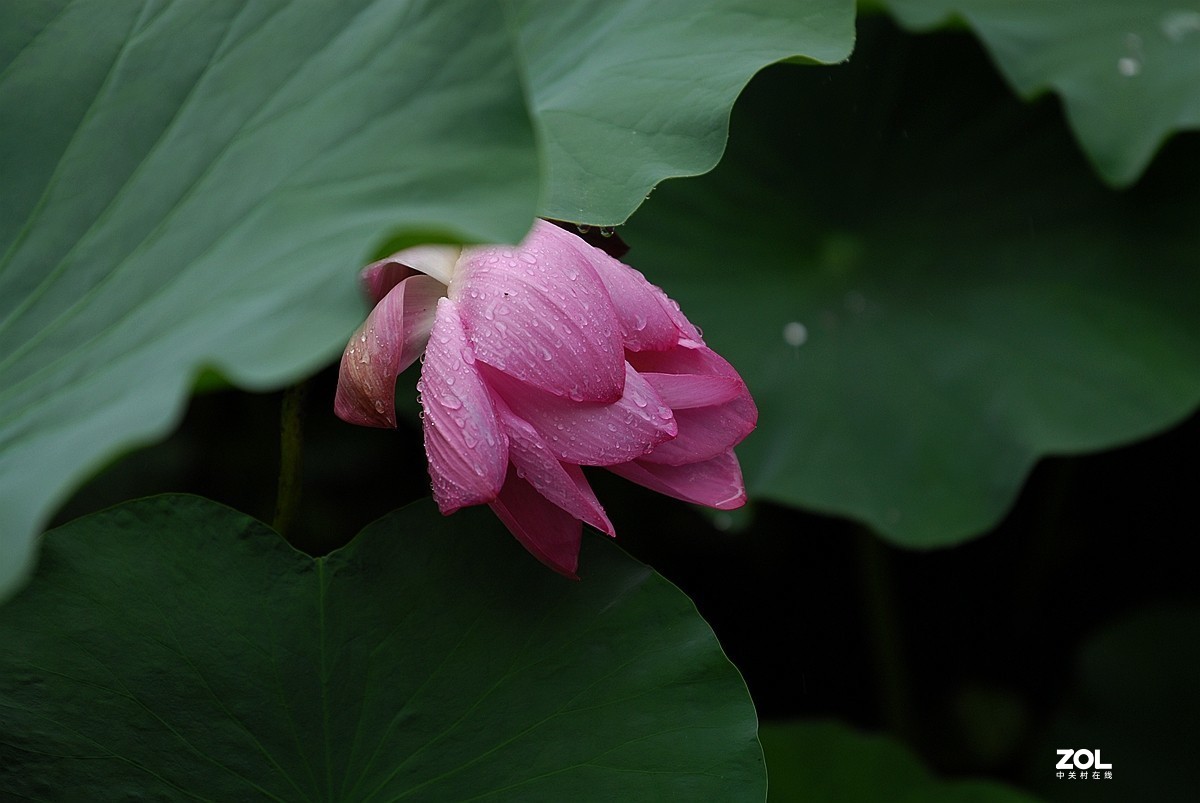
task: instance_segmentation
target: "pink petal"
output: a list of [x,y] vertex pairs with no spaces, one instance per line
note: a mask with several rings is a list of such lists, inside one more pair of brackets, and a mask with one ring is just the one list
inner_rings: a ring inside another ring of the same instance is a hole
[[626,479],[655,491],[681,500],[724,510],[734,509],[743,505],[747,499],[740,466],[735,456],[729,451],[706,461],[678,466],[672,466],[636,461],[607,467],[613,472]]
[[509,442],[509,456],[520,477],[527,481],[544,497],[576,518],[611,536],[616,532],[578,465],[560,463],[550,451],[544,441],[532,426],[509,411],[502,402],[498,402],[499,415]]
[[461,246],[439,245],[424,245],[403,250],[369,265],[362,270],[361,277],[369,295],[377,303],[393,287],[405,278],[419,272],[438,280],[442,285],[448,285],[462,250]]
[[406,279],[419,273],[408,266],[390,257],[371,264],[362,269],[360,279],[372,303],[377,304],[395,287]]
[[[743,381],[731,365],[712,350],[704,346],[695,348],[679,347],[667,351],[629,353],[630,361],[660,393],[673,406],[679,430],[677,438],[656,448],[643,459],[648,462],[679,465],[710,459],[731,448],[745,438],[756,427],[758,411]],[[711,399],[711,404],[702,406],[698,403]],[[733,397],[725,398],[731,391]]]
[[435,322],[431,331],[418,387],[424,411],[423,422],[424,437],[435,500],[443,514],[449,514],[462,507],[494,500],[504,481],[508,462],[508,450],[490,394],[473,360],[456,305],[443,297],[438,303]]
[[514,536],[536,557],[547,566],[572,579],[578,579],[576,572],[581,541],[582,526],[579,520],[548,500],[517,474],[515,467],[509,469],[506,480],[498,495],[489,505]]
[[618,401],[609,404],[570,401],[530,386],[485,365],[481,370],[490,386],[516,416],[530,424],[558,460],[581,465],[607,465],[626,462],[639,457],[675,435],[677,428],[671,411],[647,382],[627,365],[624,385],[626,390]]
[[642,373],[686,374],[719,376],[736,378],[740,380],[740,376],[734,367],[713,350],[705,346],[681,346],[665,351],[648,351],[627,353],[627,358],[636,370]]
[[656,447],[641,459],[645,462],[678,466],[706,460],[717,456],[739,443],[754,430],[757,420],[757,409],[748,393],[745,392],[733,401],[713,406],[674,410],[679,433],[676,438]]
[[747,390],[744,384],[739,378],[712,375],[641,373],[650,385],[655,389],[666,404],[676,411],[683,409],[711,406],[731,401]]
[[382,427],[396,427],[395,386],[397,376],[416,360],[425,347],[434,318],[438,298],[444,294],[445,286],[428,277],[413,274],[393,287],[373,309],[364,323],[352,337],[342,357],[334,406],[335,413],[348,423]]
[[625,348],[634,351],[670,349],[682,340],[699,340],[699,334],[661,289],[647,281],[643,274],[567,232],[563,232],[564,236],[572,238],[577,249],[588,258],[612,299],[617,315]]
[[539,220],[520,247],[515,249],[499,246],[467,249],[462,256],[449,295],[460,306],[465,328],[478,360],[546,392],[577,401],[611,402],[621,397],[624,380],[624,357],[616,315],[609,297],[587,260],[569,243],[559,240],[557,227]]

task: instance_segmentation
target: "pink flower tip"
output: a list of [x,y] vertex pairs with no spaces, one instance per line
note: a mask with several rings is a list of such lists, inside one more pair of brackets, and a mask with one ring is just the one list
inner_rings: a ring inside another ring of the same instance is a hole
[[542,562],[566,576],[576,577],[583,522],[611,536],[616,532],[583,473],[582,466],[599,466],[668,496],[726,511],[744,504],[746,495],[740,467],[732,449],[756,427],[757,409],[743,380],[728,362],[712,351],[675,303],[637,271],[552,224],[538,220],[520,246],[427,247],[405,250],[364,269],[364,284],[376,305],[343,354],[334,411],[349,423],[395,427],[395,386],[397,375],[424,353],[419,383],[425,445],[435,502],[445,515],[467,505],[488,504],[517,539]]

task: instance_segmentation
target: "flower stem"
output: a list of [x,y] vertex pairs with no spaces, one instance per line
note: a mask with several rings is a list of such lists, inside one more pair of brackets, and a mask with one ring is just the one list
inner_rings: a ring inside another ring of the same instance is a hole
[[902,624],[899,617],[898,602],[887,548],[867,527],[858,527],[856,534],[859,558],[863,610],[867,620],[875,665],[879,700],[885,727],[895,736],[915,748],[919,739],[910,693],[910,678],[902,644]]
[[290,535],[298,514],[301,492],[301,480],[303,457],[303,407],[308,388],[308,381],[303,381],[287,388],[282,398],[280,424],[280,466],[276,504],[273,522],[273,528],[287,539]]

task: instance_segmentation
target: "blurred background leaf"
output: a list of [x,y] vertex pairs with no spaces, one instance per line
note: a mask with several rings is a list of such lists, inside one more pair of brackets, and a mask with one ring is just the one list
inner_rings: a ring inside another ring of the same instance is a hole
[[[1197,787],[1193,763],[1197,741],[1195,723],[1200,720],[1200,692],[1195,681],[1200,675],[1200,609],[1193,605],[1159,605],[1128,613],[1091,635],[1080,651],[1073,681],[1064,693],[1056,715],[1044,732],[1026,770],[1029,783],[1054,800],[1111,802],[1135,800],[1183,801],[1192,798]],[[1054,766],[1059,748],[1099,750],[1103,762],[1112,764],[1112,781],[1057,779]]]
[[935,776],[910,752],[897,742],[885,736],[862,734],[842,724],[830,722],[796,722],[792,723],[764,723],[759,732],[767,761],[770,780],[768,801],[821,801],[831,803],[994,803],[1037,803],[1037,798],[999,783],[979,780],[944,780]]
[[713,174],[662,188],[621,233],[632,248],[627,260],[665,287],[745,376],[761,408],[759,428],[739,450],[752,495],[860,520],[896,543],[922,548],[959,542],[992,528],[1010,507],[1027,473],[1041,456],[1101,449],[1144,437],[1180,421],[1200,403],[1200,164],[1193,149],[1125,194],[1099,184],[1077,153],[1051,107],[1025,104],[1012,97],[964,34],[906,39],[877,17],[861,31],[856,57],[837,69],[774,67],[749,86],[735,110],[729,153]]
[[1009,83],[1025,98],[1050,90],[1061,95],[1071,127],[1099,174],[1114,186],[1126,186],[1137,180],[1165,140],[1179,130],[1200,128],[1200,4],[1194,0],[884,0],[887,5],[905,25],[921,31],[953,19],[962,20],[982,40]]
[[294,550],[264,524],[197,496],[161,496],[122,505],[48,533],[36,579],[0,612],[0,708],[5,714],[0,749],[0,795],[8,799],[109,800],[190,797],[218,800],[459,800],[485,796],[537,800],[619,799],[752,800],[765,794],[765,775],[753,708],[743,683],[690,601],[673,586],[599,536],[585,538],[579,583],[553,575],[528,555],[486,510],[475,509],[444,519],[427,500],[375,522],[346,548],[316,560]]

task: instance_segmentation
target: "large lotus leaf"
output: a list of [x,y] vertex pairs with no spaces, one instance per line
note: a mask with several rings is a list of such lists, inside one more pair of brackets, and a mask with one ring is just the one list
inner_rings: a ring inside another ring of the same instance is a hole
[[[20,0],[0,9],[0,416],[0,598],[30,564],[32,535],[62,495],[115,451],[162,435],[177,415],[192,377],[207,364],[246,388],[278,387],[328,361],[364,314],[354,271],[382,242],[418,235],[494,241],[519,239],[545,196],[551,209],[600,222],[635,208],[651,185],[666,176],[707,169],[720,153],[730,103],[752,71],[787,54],[840,59],[851,46],[850,0],[791,3],[715,1],[696,9],[641,2],[586,4],[442,2],[255,2],[159,3]],[[543,118],[536,138],[528,114]]]
[[1100,185],[1077,155],[1052,109],[1028,107],[1008,95],[967,36],[917,39],[887,32],[861,35],[855,59],[839,69],[775,67],[750,85],[735,110],[729,152],[716,171],[683,187],[664,185],[626,229],[630,261],[668,289],[747,378],[761,409],[759,429],[739,449],[751,494],[864,521],[898,543],[917,547],[952,543],[985,531],[1004,514],[1040,455],[1099,449],[1148,435],[1188,415],[1200,399],[1200,162],[1188,151],[1131,193],[1117,194]]
[[[1188,800],[1195,794],[1194,758],[1200,745],[1195,724],[1200,718],[1200,693],[1195,682],[1200,673],[1200,609],[1194,605],[1147,609],[1125,617],[1091,636],[1083,645],[1074,681],[1065,693],[1062,706],[1031,754],[1028,770],[1029,781],[1054,800],[1108,803],[1133,800]],[[1102,763],[1111,764],[1112,779],[1057,777],[1058,750],[1067,748],[1098,751]]]
[[162,799],[347,801],[505,799],[762,800],[766,782],[754,711],[744,684],[689,600],[666,581],[598,536],[584,544],[581,583],[564,580],[533,560],[484,509],[443,519],[429,502],[415,504],[368,527],[349,546],[317,560],[295,551],[265,525],[207,500],[167,495],[134,502],[79,520],[46,535],[43,556],[33,582],[0,612],[0,712],[0,795],[6,799],[96,800]]
[[541,211],[548,217],[602,225],[623,223],[662,178],[706,173],[718,162],[726,142],[730,107],[751,76],[767,64],[800,54],[815,62],[838,62],[848,57],[854,38],[854,4],[852,0],[636,0],[603,4],[603,12],[587,3],[554,3],[524,0],[515,4],[533,111],[542,133],[548,184]]
[[1168,135],[1180,129],[1200,129],[1200,2],[1192,0],[888,0],[887,4],[904,23],[918,29],[933,27],[953,16],[964,20],[981,38],[1010,83],[1025,97],[1049,90],[1060,93],[1076,136],[1102,176],[1117,186],[1136,181]]
[[762,725],[761,738],[770,776],[769,801],[837,801],[841,803],[874,803],[885,800],[894,803],[1037,803],[1035,798],[999,783],[979,780],[948,781],[937,778],[901,745],[885,736],[860,734],[843,725],[830,722],[794,722]]
[[362,314],[355,268],[391,229],[432,228],[463,238],[519,238],[534,213],[538,178],[534,139],[501,10],[488,3],[248,3],[231,1],[194,3],[93,2],[6,3],[0,15],[0,65],[0,199],[0,593],[10,588],[30,560],[32,535],[61,495],[116,449],[160,435],[177,415],[192,376],[206,363],[246,387],[279,386],[329,360]]

